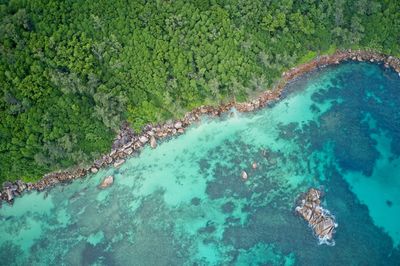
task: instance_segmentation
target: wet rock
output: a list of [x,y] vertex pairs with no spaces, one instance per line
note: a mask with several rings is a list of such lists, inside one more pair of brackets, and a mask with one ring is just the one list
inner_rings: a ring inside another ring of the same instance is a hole
[[27,185],[27,190],[29,191],[33,189],[34,189],[34,185],[30,182],[28,182]]
[[7,201],[11,202],[13,200],[14,196],[10,187],[7,187],[5,190],[5,192],[7,196]]
[[323,243],[330,244],[334,244],[333,238],[333,234],[335,229],[337,225],[333,216],[329,212],[329,211],[324,209],[320,204],[321,203],[320,199],[322,195],[321,191],[314,188],[310,188],[308,192],[301,196],[299,206],[296,207],[296,211],[303,219],[307,221],[309,225],[313,230],[315,234],[319,239]]
[[118,160],[114,163],[114,167],[117,168],[121,166],[125,161],[124,159],[120,159]]
[[139,136],[139,141],[143,144],[147,143],[149,139],[145,136],[141,136],[140,138]]
[[157,147],[157,142],[154,136],[151,136],[150,143],[151,148],[153,148],[153,149]]
[[182,128],[182,123],[179,121],[175,123],[174,126],[177,130],[178,129]]
[[111,156],[111,157],[115,155],[117,151],[118,150],[114,149],[110,152],[109,156]]
[[113,184],[114,180],[114,177],[110,175],[111,176],[108,176],[100,183],[99,188],[103,189],[108,187]]
[[142,144],[139,140],[138,142],[135,142],[133,147],[135,151],[136,150],[137,150],[141,148]]
[[17,180],[16,183],[18,187],[18,192],[21,193],[26,190],[27,187],[25,183],[21,180]]
[[131,147],[133,145],[133,141],[131,141],[129,142],[124,145],[123,144],[123,149],[127,149]]
[[90,169],[91,173],[95,173],[94,174],[98,172],[98,168],[97,167],[93,167]]
[[332,240],[332,236],[333,232],[336,227],[336,225],[333,219],[322,219],[317,221],[315,225],[314,230],[317,236],[324,238],[322,239]]
[[243,180],[247,180],[248,178],[247,172],[243,170],[241,174],[241,176]]
[[127,148],[129,149],[125,149],[124,152],[125,154],[130,155],[133,153],[133,149],[131,148]]
[[258,165],[256,164],[258,163],[254,162],[252,164],[252,168],[255,169],[256,169]]

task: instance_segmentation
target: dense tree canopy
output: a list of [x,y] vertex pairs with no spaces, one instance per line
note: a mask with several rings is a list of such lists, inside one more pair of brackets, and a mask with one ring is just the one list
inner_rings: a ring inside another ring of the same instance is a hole
[[255,93],[271,86],[285,69],[337,48],[368,48],[394,55],[400,55],[400,1],[390,0],[198,0],[115,1],[61,0],[0,0],[0,181],[22,178],[34,180],[46,172],[87,162],[109,149],[114,134],[123,120],[128,120],[137,131],[146,123],[157,122],[182,115],[185,111],[202,104],[215,104],[233,99],[243,100]]

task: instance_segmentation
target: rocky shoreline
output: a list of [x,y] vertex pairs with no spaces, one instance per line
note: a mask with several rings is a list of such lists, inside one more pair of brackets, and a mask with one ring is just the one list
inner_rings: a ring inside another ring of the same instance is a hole
[[112,165],[117,168],[124,163],[127,157],[139,152],[145,145],[149,145],[154,149],[157,145],[157,141],[170,136],[178,135],[184,133],[187,127],[199,120],[202,115],[218,116],[234,108],[240,112],[250,112],[261,108],[272,102],[280,99],[284,88],[287,83],[301,75],[316,69],[331,65],[340,63],[347,60],[376,62],[383,63],[384,67],[392,67],[400,76],[400,59],[373,52],[347,50],[345,51],[339,51],[332,55],[320,56],[310,62],[301,65],[290,69],[282,74],[282,77],[276,86],[271,90],[264,91],[258,98],[245,103],[237,103],[233,102],[215,107],[211,106],[201,106],[185,114],[182,119],[174,121],[169,121],[160,125],[146,125],[140,134],[135,134],[127,123],[122,126],[113,143],[111,151],[95,161],[91,166],[84,168],[77,168],[73,170],[61,171],[51,173],[44,175],[42,179],[35,183],[25,183],[20,180],[13,182],[5,182],[0,193],[0,208],[2,200],[12,204],[15,197],[19,196],[26,191],[30,191],[35,190],[40,191],[53,186],[59,183],[64,183],[79,178],[81,178],[91,173],[97,173],[100,168],[106,167]]

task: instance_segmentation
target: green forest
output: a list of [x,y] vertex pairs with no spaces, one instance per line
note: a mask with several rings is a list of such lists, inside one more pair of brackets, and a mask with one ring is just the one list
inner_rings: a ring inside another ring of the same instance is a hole
[[27,181],[37,180],[46,172],[86,164],[110,149],[112,141],[122,122],[127,120],[137,132],[147,123],[156,123],[182,116],[185,112],[203,104],[214,105],[232,100],[243,101],[272,86],[285,70],[322,54],[331,53],[338,49],[368,49],[396,56],[400,56],[400,1],[396,0],[179,0],[130,1],[43,0],[0,0],[0,181],[20,179]]

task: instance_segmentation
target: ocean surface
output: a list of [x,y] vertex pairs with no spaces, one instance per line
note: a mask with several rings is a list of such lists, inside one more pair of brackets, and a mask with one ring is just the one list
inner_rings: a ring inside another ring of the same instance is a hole
[[[233,110],[221,118],[204,117],[183,135],[165,140],[154,150],[148,147],[117,169],[112,167],[68,184],[60,185],[42,193],[32,192],[17,199],[12,207],[5,205],[0,209],[0,265],[400,265],[400,77],[392,70],[376,64],[362,63],[344,63],[307,74],[287,85],[284,98],[257,112],[240,114]],[[295,214],[296,198],[311,187],[321,188],[326,193],[322,205],[335,215],[337,224],[334,246],[320,244],[305,221]],[[108,175],[114,175],[115,181],[111,187],[101,190],[96,186]],[[246,181],[240,177],[243,170],[249,175]],[[251,168],[256,161],[257,169]]]

